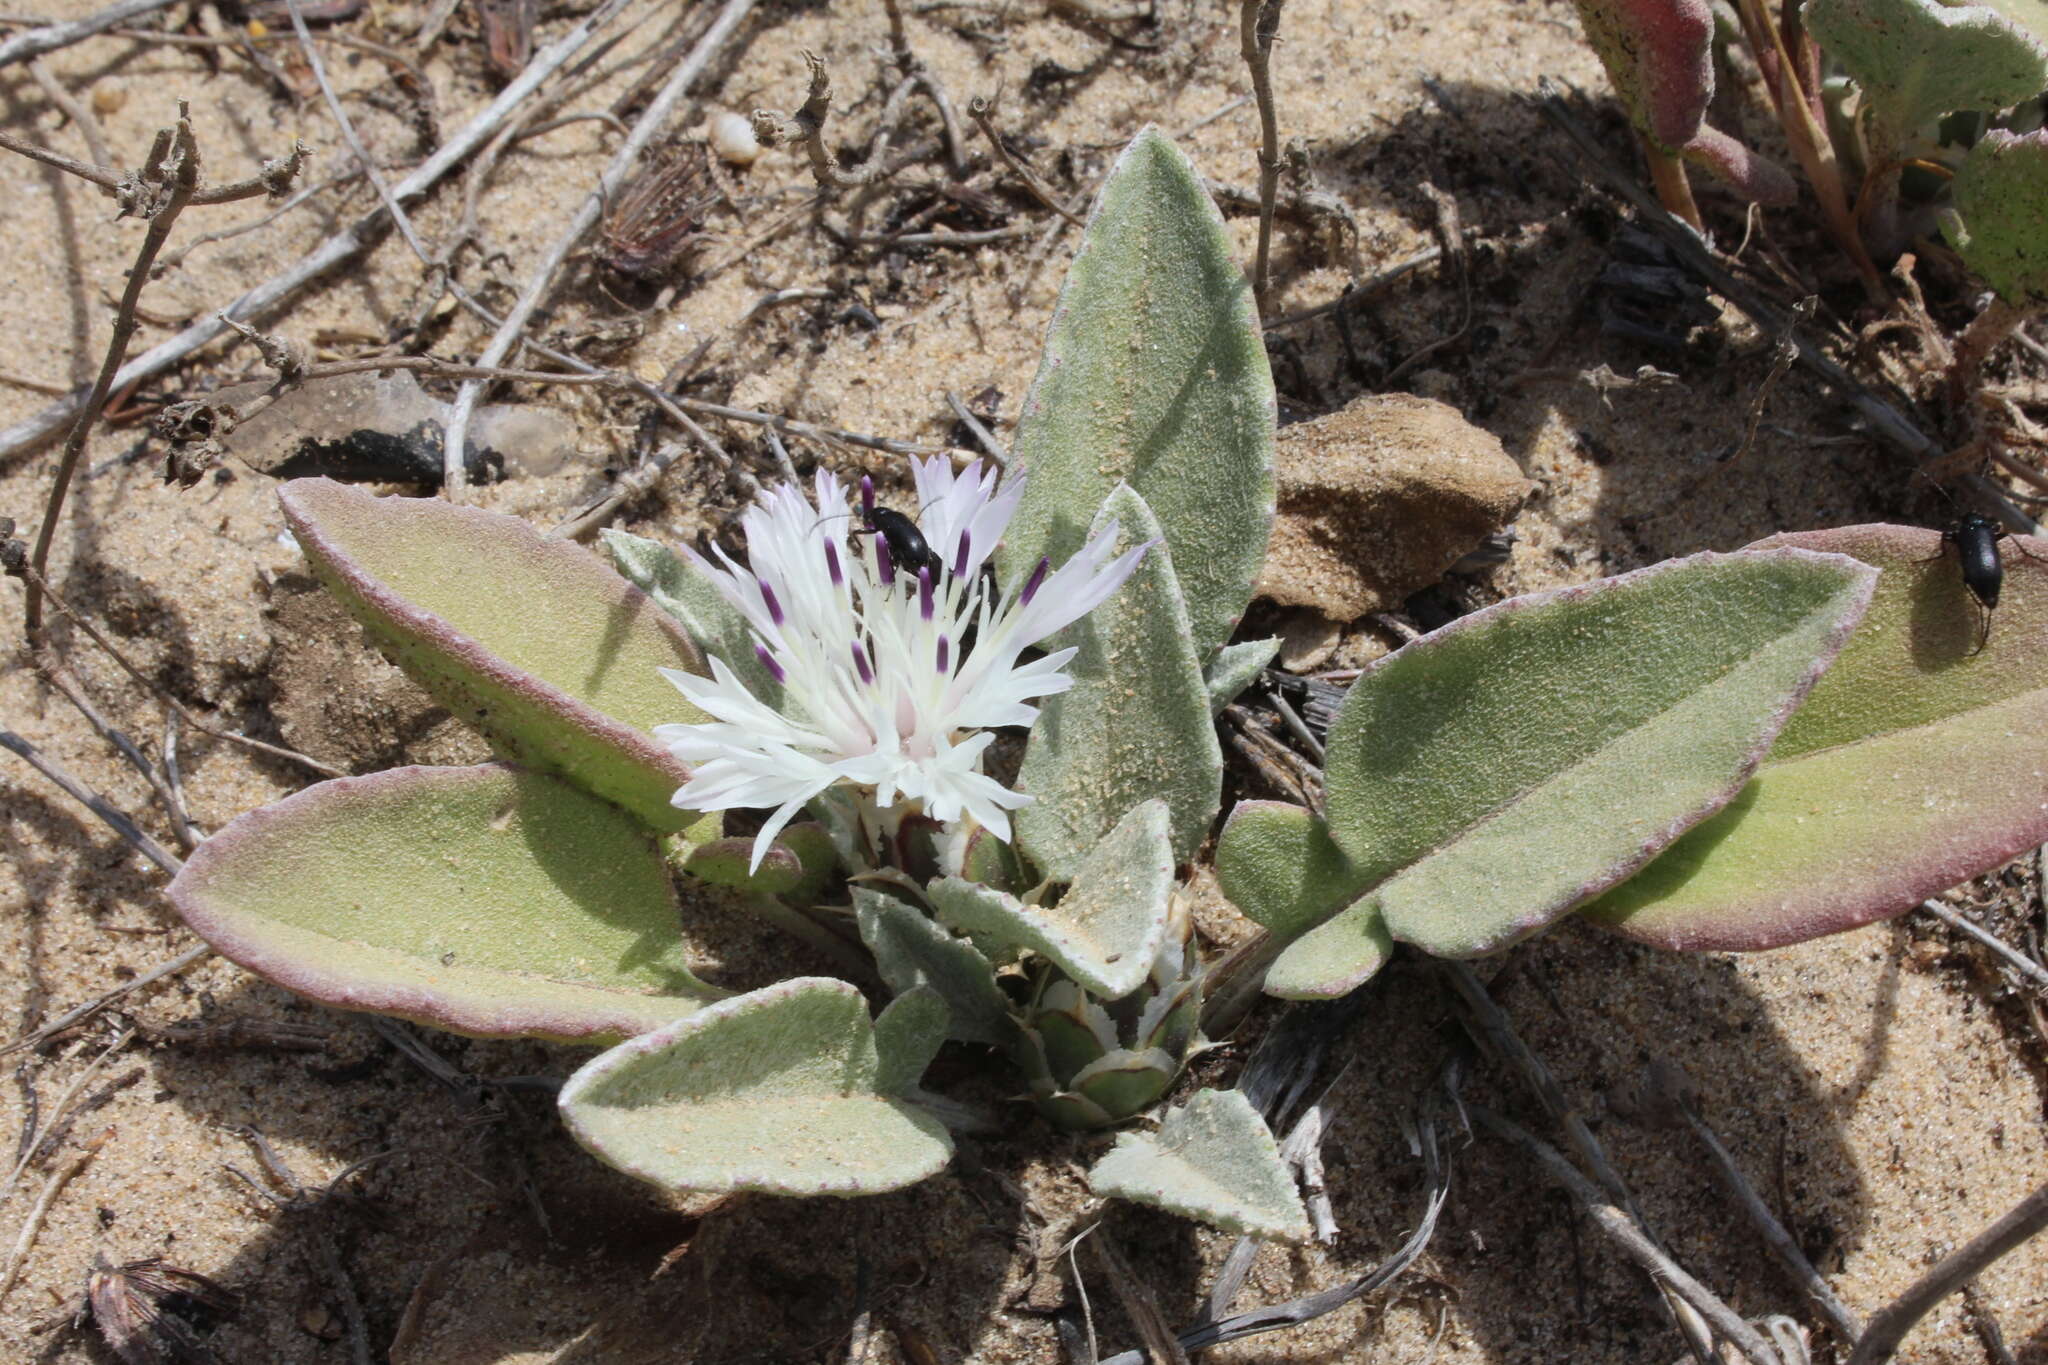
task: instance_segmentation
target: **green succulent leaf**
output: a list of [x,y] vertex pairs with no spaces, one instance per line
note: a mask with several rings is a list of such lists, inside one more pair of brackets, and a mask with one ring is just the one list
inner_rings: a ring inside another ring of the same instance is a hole
[[1215,865],[1221,891],[1239,910],[1283,940],[1291,940],[1322,923],[1364,889],[1366,884],[1333,840],[1324,821],[1306,808],[1280,801],[1242,801],[1234,807],[1217,841]]
[[278,490],[283,510],[313,572],[404,671],[446,706],[527,767],[551,771],[630,810],[658,831],[679,830],[694,817],[668,803],[689,772],[647,733],[655,723],[704,720],[657,671],[663,667],[702,673],[703,660],[689,637],[641,593],[578,545],[549,538],[517,518],[428,498],[379,497],[323,478],[292,480]]
[[755,637],[743,614],[726,599],[713,584],[662,543],[611,529],[600,532],[603,545],[620,573],[647,595],[685,630],[706,656],[718,658],[731,668],[757,699],[771,707],[780,708],[784,689],[760,662],[755,649]]
[[392,1014],[462,1034],[604,1041],[642,1033],[691,1014],[725,994],[694,977],[683,955],[676,904],[659,848],[648,831],[623,811],[548,776],[496,764],[467,768],[403,768],[320,784],[239,818],[199,847],[170,886],[170,900],[191,927],[226,957],[279,985],[338,1008]]
[[1803,8],[1806,26],[1830,56],[1838,60],[1863,89],[1886,136],[1893,140],[1944,114],[1956,111],[2000,109],[2029,98],[2048,86],[2048,41],[1988,4],[1949,5],[1939,0],[1807,0]]
[[874,1088],[883,1095],[900,1095],[913,1088],[948,1037],[950,1012],[942,996],[929,986],[918,986],[895,997],[875,1019],[874,1030],[879,1066]]
[[1004,948],[1024,948],[1041,954],[1100,999],[1116,1000],[1136,990],[1146,979],[1167,933],[1175,863],[1169,840],[1167,811],[1163,801],[1152,799],[1132,810],[1085,858],[1065,896],[1054,906],[1030,906],[996,889],[956,878],[937,879],[929,890],[939,917],[955,928]]
[[1759,949],[1793,943],[1900,913],[1927,897],[2048,841],[2048,767],[2041,758],[2041,738],[2048,730],[2048,561],[2048,540],[2017,538],[2004,541],[2005,583],[1988,641],[1978,654],[1979,608],[1961,580],[1956,555],[1934,532],[1899,526],[1869,525],[1777,536],[1760,545],[1847,554],[1881,569],[1876,596],[1860,629],[1784,730],[1740,799],[1687,834],[1640,873],[1588,909],[1590,917],[1640,941],[1683,950]]
[[1955,244],[1966,266],[2010,303],[2027,307],[2048,304],[2048,181],[2048,129],[2017,135],[1994,128],[1972,148],[1952,184],[1953,205],[1962,227]]
[[1272,457],[1276,411],[1272,379],[1248,284],[1234,262],[1222,218],[1186,157],[1163,134],[1148,126],[1123,151],[1103,185],[1048,330],[1040,369],[1023,405],[1013,447],[1013,465],[1029,474],[1028,488],[1007,533],[1001,560],[1007,581],[1018,581],[1044,555],[1059,563],[1081,546],[1092,515],[1119,483],[1128,483],[1154,508],[1183,576],[1195,658],[1206,661],[1247,607],[1275,511]]
[[796,884],[781,895],[793,905],[815,905],[840,864],[834,839],[823,825],[808,820],[787,825],[776,840],[776,847],[787,850],[796,857],[801,867],[801,874]]
[[[1019,785],[1035,799],[1012,817],[1020,846],[1036,865],[1056,880],[1072,880],[1089,851],[1134,808],[1156,796],[1167,804],[1174,859],[1184,863],[1202,842],[1221,802],[1222,756],[1172,557],[1156,544],[1117,593],[1074,627],[1078,652],[1067,668],[1075,685],[1043,703],[1020,770]],[[1141,495],[1120,485],[1104,504],[1095,526],[1114,518],[1120,525],[1120,548],[1156,538],[1161,530]]]
[[1303,1202],[1267,1125],[1241,1091],[1204,1089],[1165,1115],[1156,1134],[1119,1133],[1114,1148],[1088,1171],[1088,1183],[1098,1193],[1169,1210],[1235,1233],[1294,1243],[1305,1243],[1313,1235]]
[[859,931],[889,989],[899,996],[925,985],[942,997],[950,1012],[950,1035],[963,1041],[1007,1045],[1015,1040],[1015,1028],[1006,998],[997,984],[990,964],[974,947],[901,900],[869,887],[857,886],[852,890]]
[[804,864],[794,851],[779,842],[771,845],[756,868],[750,868],[753,836],[718,839],[693,846],[681,862],[682,871],[710,883],[762,895],[779,895],[793,890],[804,881]]
[[1277,637],[1227,644],[1211,658],[1204,672],[1212,716],[1218,714],[1246,688],[1270,664],[1280,648],[1281,640]]
[[601,1054],[572,1075],[559,1094],[559,1107],[571,1136],[600,1160],[635,1178],[672,1192],[761,1191],[786,1195],[866,1195],[898,1189],[939,1172],[950,1158],[953,1146],[943,1126],[929,1115],[882,1092],[883,1067],[866,1005],[852,985],[824,978],[797,978],[728,1000]]
[[[1874,589],[1875,571],[1845,556],[1782,548],[1729,555],[1702,554],[1593,583],[1512,600],[1463,618],[1375,664],[1353,686],[1332,729],[1325,775],[1330,835],[1351,861],[1393,936],[1442,956],[1472,956],[1511,944],[1634,873],[1692,825],[1727,804],[1739,792],[1783,724],[1860,619]],[[1293,944],[1281,960],[1292,994],[1340,994],[1358,980],[1336,971],[1314,981],[1310,965],[1321,946],[1348,933],[1343,917]]]

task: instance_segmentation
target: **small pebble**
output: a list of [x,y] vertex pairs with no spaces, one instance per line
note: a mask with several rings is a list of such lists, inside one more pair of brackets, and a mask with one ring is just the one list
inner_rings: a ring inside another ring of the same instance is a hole
[[736,113],[726,112],[714,116],[709,122],[707,136],[711,148],[725,162],[738,166],[751,165],[760,157],[762,148],[747,119]]
[[127,92],[124,86],[99,85],[94,87],[91,94],[91,103],[95,113],[102,116],[111,115],[121,110],[127,102]]

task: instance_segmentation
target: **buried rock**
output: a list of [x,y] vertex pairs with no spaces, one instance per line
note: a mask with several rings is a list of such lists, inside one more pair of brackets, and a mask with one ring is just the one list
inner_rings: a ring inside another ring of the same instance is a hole
[[1398,393],[1363,397],[1334,413],[1281,428],[1276,447],[1277,517],[1256,592],[1283,605],[1313,607],[1334,621],[1345,621],[1392,607],[1435,580],[1486,537],[1512,519],[1532,486],[1493,435],[1467,422],[1454,408],[1433,400]]

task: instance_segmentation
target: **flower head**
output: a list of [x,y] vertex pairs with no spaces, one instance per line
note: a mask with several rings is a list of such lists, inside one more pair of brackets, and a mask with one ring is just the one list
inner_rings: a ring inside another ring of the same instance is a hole
[[993,727],[1029,725],[1038,715],[1032,700],[1065,691],[1073,680],[1060,670],[1076,651],[1067,647],[1021,663],[1023,651],[1085,615],[1122,585],[1150,544],[1111,557],[1119,527],[1110,522],[1057,571],[1044,559],[1004,592],[983,572],[1023,494],[1021,476],[997,488],[997,472],[976,461],[956,475],[944,456],[915,464],[919,530],[932,556],[918,565],[899,563],[885,536],[871,532],[875,510],[872,482],[862,479],[859,510],[850,510],[841,480],[827,469],[815,474],[815,506],[791,483],[767,490],[741,518],[749,562],[744,567],[714,547],[718,563],[684,552],[752,626],[758,663],[782,688],[783,702],[773,707],[754,695],[726,660],[712,657],[710,678],[666,669],[663,673],[711,721],[658,726],[654,734],[695,771],[672,801],[691,810],[775,808],[753,845],[756,866],[782,827],[810,800],[836,784],[851,784],[880,812],[911,802],[942,824],[969,816],[1003,839],[1010,837],[1007,812],[1030,801],[980,771]]

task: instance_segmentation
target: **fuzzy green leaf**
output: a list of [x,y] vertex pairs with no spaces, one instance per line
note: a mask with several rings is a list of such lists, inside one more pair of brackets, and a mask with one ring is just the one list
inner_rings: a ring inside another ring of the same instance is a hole
[[657,723],[705,720],[657,671],[663,667],[702,673],[704,664],[693,642],[648,599],[577,544],[551,539],[517,518],[428,498],[378,497],[328,479],[297,479],[279,489],[280,504],[313,572],[409,676],[520,763],[557,774],[628,809],[659,831],[679,830],[694,817],[668,803],[689,772],[647,733]]
[[1099,1194],[1118,1197],[1201,1220],[1231,1232],[1293,1243],[1307,1242],[1312,1234],[1302,1199],[1265,1122],[1241,1091],[1204,1089],[1165,1115],[1156,1134],[1119,1133],[1114,1148],[1087,1173],[1090,1186]]
[[1026,948],[1043,955],[1099,999],[1118,1000],[1144,983],[1167,933],[1175,864],[1168,837],[1167,810],[1156,798],[1135,808],[1086,856],[1065,896],[1054,906],[1030,906],[996,889],[952,877],[934,881],[929,891],[939,916],[955,928],[1002,948]]
[[1219,884],[1225,896],[1247,916],[1283,940],[1292,939],[1322,923],[1365,888],[1365,883],[1332,839],[1322,819],[1303,807],[1279,801],[1242,801],[1234,807],[1217,841],[1215,864]]
[[2048,305],[2048,181],[2048,129],[2017,135],[1994,128],[1972,148],[1952,184],[1953,204],[1961,225],[1956,246],[1966,266],[1992,286],[2002,298],[2018,306]]
[[974,947],[901,900],[863,885],[854,887],[853,896],[859,933],[875,959],[884,981],[898,996],[925,985],[935,990],[950,1009],[950,1035],[963,1041],[1008,1045],[1015,1039],[1015,1026],[990,964]]
[[1671,155],[1698,135],[1715,87],[1711,47],[1715,24],[1711,5],[1705,0],[1576,0],[1583,32],[1606,69],[1617,94],[1636,126]]
[[1973,110],[1992,111],[2023,101],[2048,86],[2048,43],[1988,4],[1950,5],[1938,0],[1807,0],[1802,9],[1808,30],[1860,85],[1892,140],[1948,112]]
[[560,1092],[559,1107],[572,1137],[601,1160],[635,1178],[672,1192],[761,1191],[786,1195],[865,1195],[897,1189],[936,1174],[949,1160],[953,1146],[942,1125],[920,1110],[880,1093],[881,1064],[866,1004],[852,985],[824,978],[798,978],[722,1002],[688,1019],[629,1041],[595,1058],[571,1076]]
[[552,778],[495,764],[471,768],[404,768],[323,783],[241,817],[200,846],[170,886],[170,900],[191,927],[225,956],[268,980],[337,1008],[393,1014],[461,1034],[604,1040],[641,1033],[687,1015],[725,994],[694,978],[682,953],[678,914],[660,852],[648,831],[623,811]]
[[1228,644],[1211,657],[1204,671],[1212,715],[1218,714],[1247,687],[1276,656],[1282,642],[1278,637]]
[[744,616],[704,577],[662,543],[608,528],[601,532],[602,543],[620,573],[643,591],[687,632],[706,656],[718,658],[729,666],[758,700],[771,707],[780,707],[784,689],[760,662],[755,649],[755,637]]
[[[1021,767],[1018,785],[1036,798],[1012,817],[1020,845],[1038,867],[1056,880],[1072,880],[1087,853],[1136,806],[1155,797],[1166,801],[1174,859],[1184,863],[1199,847],[1220,804],[1222,757],[1172,558],[1155,545],[1118,592],[1074,627],[1079,652],[1067,667],[1075,685],[1044,702]],[[1120,548],[1158,537],[1159,524],[1140,495],[1120,485],[1104,505],[1095,523],[1120,522]]]
[[751,867],[753,836],[717,839],[693,846],[681,862],[681,871],[705,881],[761,895],[780,895],[797,887],[804,879],[804,864],[793,851],[780,843],[771,844],[757,868]]
[[[1702,554],[1593,583],[1512,600],[1467,616],[1373,665],[1354,685],[1331,732],[1326,777],[1329,832],[1360,873],[1393,936],[1441,956],[1472,956],[1511,944],[1634,873],[1687,829],[1735,797],[1792,711],[1862,616],[1874,587],[1875,571],[1844,556],[1778,549],[1729,555]],[[1357,982],[1334,971],[1308,991],[1308,972],[1294,970],[1292,994],[1339,994]],[[1313,933],[1288,950],[1298,969],[1316,949]]]
[[874,1088],[883,1095],[899,1095],[914,1087],[947,1038],[950,1012],[943,998],[929,986],[919,986],[896,996],[875,1019],[874,1030],[879,1067]]
[[2048,717],[2048,541],[2031,538],[2003,541],[2004,587],[1987,644],[1978,654],[1979,610],[1961,579],[1955,552],[1932,531],[1874,524],[1773,537],[1760,545],[1849,554],[1882,570],[1873,604],[1854,638],[1777,740],[1743,795],[1586,911],[1596,920],[1644,942],[1677,949],[1757,949],[1789,944],[1895,914],[2048,840],[2048,768],[2040,748]]
[[1026,494],[1006,534],[1002,558],[1006,581],[1019,581],[1043,555],[1059,563],[1080,547],[1095,511],[1119,483],[1128,483],[1154,508],[1182,573],[1196,659],[1204,660],[1225,640],[1249,601],[1273,518],[1274,388],[1248,284],[1234,262],[1222,218],[1187,159],[1165,136],[1148,126],[1124,150],[1103,185],[1048,330],[1040,368],[1023,406],[1013,446],[1013,465],[1030,475]]

